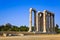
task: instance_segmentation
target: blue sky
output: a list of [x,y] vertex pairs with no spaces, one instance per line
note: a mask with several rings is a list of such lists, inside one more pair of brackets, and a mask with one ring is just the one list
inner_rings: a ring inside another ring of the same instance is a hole
[[42,11],[45,10],[45,9],[50,11],[54,13],[55,15],[55,24],[56,24],[60,25],[60,17],[59,19],[60,15],[60,0],[0,0],[0,25],[8,23],[12,23],[10,24],[19,26],[23,25],[27,25],[28,27],[29,23],[29,8],[34,8],[38,11]]

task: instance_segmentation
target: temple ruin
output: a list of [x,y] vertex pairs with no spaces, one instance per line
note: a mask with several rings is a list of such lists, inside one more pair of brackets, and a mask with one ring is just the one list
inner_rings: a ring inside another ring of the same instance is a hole
[[54,33],[55,31],[54,24],[55,26],[54,21],[54,13],[50,12],[46,10],[45,10],[42,12],[38,11],[38,13],[35,9],[31,8],[29,10],[30,13],[29,18],[29,32],[33,32],[32,29],[32,10],[34,13],[34,32],[47,33]]

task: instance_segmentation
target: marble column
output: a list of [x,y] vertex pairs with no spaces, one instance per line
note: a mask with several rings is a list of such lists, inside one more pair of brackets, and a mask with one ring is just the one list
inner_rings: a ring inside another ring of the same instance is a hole
[[53,15],[53,32],[55,32],[55,27],[54,24],[55,26],[54,17],[54,13]]
[[34,32],[36,29],[36,10],[32,8],[30,8],[29,13],[30,11],[29,20],[29,32],[33,31],[32,30],[32,10],[34,13]]
[[46,21],[47,25],[46,23],[47,29],[48,34],[50,31],[49,32],[50,24],[50,13],[47,12],[47,17]]
[[51,22],[51,12],[50,14],[50,33],[52,29],[52,28],[51,25],[52,27]]
[[46,10],[44,10],[43,15],[43,32],[46,33]]
[[44,13],[40,12],[39,19],[39,29],[42,33],[43,31],[43,14]]
[[34,9],[34,31],[36,31],[36,11]]
[[53,16],[51,12],[50,14],[50,31],[52,34],[53,30]]
[[53,33],[53,15],[52,13],[51,20],[51,24],[52,30],[51,30]]
[[32,30],[32,8],[30,8],[29,13],[30,11],[29,20],[29,32],[33,31]]
[[49,14],[49,33],[50,31],[50,12]]
[[38,24],[38,14],[37,12],[36,19],[36,29],[37,27],[36,31],[38,32],[39,31],[38,27],[39,29]]
[[37,30],[35,31],[39,32],[40,26],[39,28],[40,24],[40,16],[39,18],[40,14],[40,11],[37,12],[37,18],[36,16],[37,20],[37,23],[36,21],[37,26]]

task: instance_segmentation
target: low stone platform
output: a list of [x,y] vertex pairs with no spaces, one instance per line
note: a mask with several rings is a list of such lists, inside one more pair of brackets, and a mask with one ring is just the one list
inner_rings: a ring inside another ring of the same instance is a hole
[[50,33],[38,32],[14,32],[12,31],[8,32],[4,31],[6,32],[0,32],[2,36],[6,37],[7,36],[21,36],[30,35],[34,35],[45,34],[57,34],[55,33]]
[[56,34],[56,32],[34,32],[32,33],[39,34]]

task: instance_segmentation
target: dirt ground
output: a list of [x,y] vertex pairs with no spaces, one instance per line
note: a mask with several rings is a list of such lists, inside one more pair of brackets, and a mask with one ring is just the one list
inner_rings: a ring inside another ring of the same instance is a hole
[[4,37],[0,37],[0,40],[60,40],[60,34],[55,34],[57,35],[33,35],[21,36],[16,36]]

